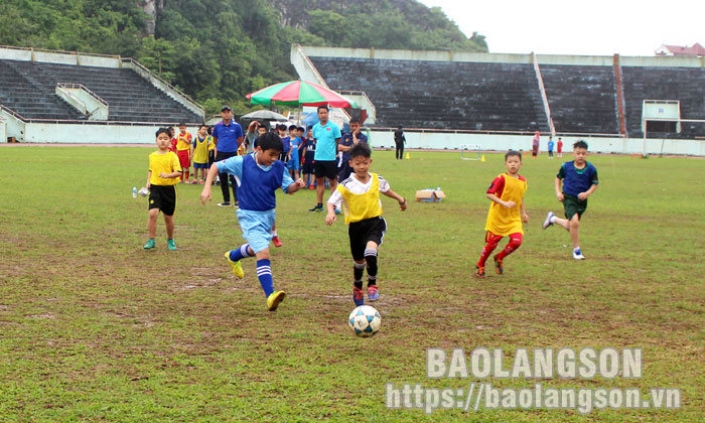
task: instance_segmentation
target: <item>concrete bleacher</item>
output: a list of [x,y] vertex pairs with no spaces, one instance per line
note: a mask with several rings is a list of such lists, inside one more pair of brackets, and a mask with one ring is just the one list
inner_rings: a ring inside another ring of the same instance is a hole
[[[696,67],[669,67],[629,66],[622,69],[624,93],[625,97],[627,130],[630,137],[639,137],[643,136],[641,125],[643,100],[676,100],[680,101],[681,119],[705,119],[705,69]],[[694,123],[684,122],[681,126],[681,134],[657,134],[669,138],[692,138],[705,136],[705,123]]]
[[201,117],[191,111],[155,87],[148,81],[130,69],[82,66],[54,63],[14,60],[0,60],[0,104],[27,119],[83,120],[85,116],[65,102],[55,94],[56,83],[70,83],[81,84],[107,102],[110,112],[108,121],[119,122],[201,122]]
[[540,69],[556,132],[569,133],[615,134],[619,132],[619,124],[617,119],[614,71],[612,67],[602,66],[556,65],[542,65]]
[[363,90],[376,107],[377,117],[376,126],[436,129],[458,129],[492,131],[547,131],[548,127],[533,67],[529,64],[513,63],[453,62],[407,60],[369,59],[335,57],[310,57],[311,61],[331,89],[338,90]]

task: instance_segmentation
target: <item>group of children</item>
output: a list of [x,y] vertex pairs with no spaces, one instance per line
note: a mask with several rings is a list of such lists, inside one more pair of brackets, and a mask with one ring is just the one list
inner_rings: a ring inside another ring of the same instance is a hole
[[[289,195],[307,186],[306,182],[297,175],[293,177],[282,159],[285,144],[280,135],[265,130],[253,142],[252,153],[233,157],[213,164],[208,171],[200,198],[203,205],[211,200],[213,181],[219,173],[227,173],[235,176],[238,183],[239,208],[236,215],[246,243],[223,254],[236,277],[245,277],[240,260],[254,256],[257,261],[257,276],[266,298],[267,309],[274,311],[285,297],[285,292],[274,289],[269,250],[275,218],[276,192],[279,188]],[[337,219],[336,208],[342,208],[345,217],[353,261],[353,301],[358,306],[364,304],[363,276],[366,269],[368,277],[367,290],[368,301],[379,299],[377,255],[388,225],[382,216],[381,194],[396,200],[403,212],[407,207],[406,199],[392,190],[388,182],[378,174],[370,172],[372,150],[365,141],[354,144],[348,151],[351,172],[335,189],[327,202],[326,225],[332,225]],[[522,163],[522,154],[516,151],[509,151],[505,156],[505,172],[496,177],[485,194],[491,203],[485,226],[485,245],[476,266],[476,276],[485,277],[485,263],[504,236],[510,239],[503,250],[493,257],[496,274],[504,273],[504,259],[520,247],[523,240],[523,222],[528,223],[529,217],[525,209],[524,196],[528,187],[526,179],[519,174]],[[566,219],[560,218],[550,211],[542,225],[543,230],[555,224],[569,231],[573,244],[573,257],[577,260],[584,260],[579,244],[579,221],[587,207],[587,199],[597,188],[598,180],[596,168],[586,160],[588,146],[583,140],[573,144],[574,160],[563,163],[555,179],[556,198],[564,205]],[[156,134],[157,151],[150,154],[147,186],[150,190],[148,231],[150,237],[144,249],[154,249],[157,220],[160,211],[164,214],[169,250],[177,249],[173,239],[176,195],[174,187],[183,173],[178,155],[169,150],[170,142],[168,129],[159,129]],[[287,158],[291,161],[291,137]]]
[[[215,143],[210,133],[210,127],[204,124],[200,125],[196,137],[192,137],[191,133],[187,132],[187,126],[184,122],[178,124],[179,133],[175,135],[173,127],[165,128],[171,138],[169,146],[169,150],[176,153],[181,169],[181,173],[179,177],[179,182],[197,184],[204,184],[207,171],[214,160]],[[190,180],[190,169],[192,163],[194,168],[193,181]]]

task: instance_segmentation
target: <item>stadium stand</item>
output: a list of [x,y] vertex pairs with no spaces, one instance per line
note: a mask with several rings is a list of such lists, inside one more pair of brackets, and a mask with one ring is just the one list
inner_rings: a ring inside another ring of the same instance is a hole
[[401,124],[407,128],[446,129],[460,129],[490,131],[517,131],[548,130],[546,119],[533,68],[530,64],[503,63],[456,62],[320,57],[309,58],[331,89],[338,90],[360,90],[365,92],[375,105],[377,112],[377,125],[393,127]]
[[[626,108],[627,131],[630,137],[643,137],[641,126],[643,100],[678,100],[680,103],[681,119],[705,119],[705,69],[694,67],[645,67],[629,66],[622,69]],[[681,127],[681,134],[667,133],[657,134],[666,138],[693,138],[705,136],[705,124],[684,122]]]
[[69,83],[82,84],[108,103],[110,110],[108,121],[121,122],[201,122],[202,118],[189,110],[130,69],[125,69],[71,65],[54,63],[12,60],[0,60],[0,103],[27,119],[85,120],[85,117],[54,93],[57,83]]
[[620,132],[617,120],[614,70],[610,67],[598,66],[542,65],[540,68],[551,110],[551,115],[557,132],[566,133],[580,133],[613,134]]

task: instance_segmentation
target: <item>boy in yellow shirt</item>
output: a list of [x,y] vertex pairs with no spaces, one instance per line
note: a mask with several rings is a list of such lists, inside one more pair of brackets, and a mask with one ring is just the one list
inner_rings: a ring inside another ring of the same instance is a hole
[[407,209],[406,199],[391,190],[388,182],[382,177],[375,173],[368,172],[372,163],[370,146],[366,143],[358,143],[349,150],[350,158],[349,163],[353,170],[350,176],[337,185],[335,190],[327,202],[326,224],[330,226],[336,221],[336,208],[342,208],[344,212],[350,240],[350,246],[354,262],[353,300],[357,307],[364,304],[364,294],[362,288],[362,280],[363,272],[367,267],[368,281],[367,291],[369,301],[376,301],[379,297],[377,278],[378,268],[377,259],[379,247],[382,243],[387,228],[386,222],[382,217],[382,207],[380,199],[380,193],[397,200],[402,211]]
[[479,260],[476,266],[476,275],[481,278],[485,278],[485,264],[487,259],[496,248],[503,237],[509,236],[509,242],[501,252],[494,256],[495,269],[497,274],[503,274],[503,259],[521,246],[523,239],[523,230],[522,221],[528,224],[529,217],[525,210],[524,195],[528,187],[526,179],[518,173],[522,165],[522,157],[520,152],[510,151],[505,154],[505,166],[508,171],[495,178],[486,193],[487,198],[492,201],[485,226],[486,234],[485,238],[486,244],[483,249]]
[[[194,184],[203,184],[205,181],[209,167],[209,152],[215,148],[212,137],[207,133],[208,126],[202,123],[199,127],[197,135],[195,138],[191,147],[191,155],[193,163],[194,173]],[[199,179],[199,168],[201,171],[201,179]]]
[[149,155],[149,168],[146,186],[149,191],[149,212],[148,227],[149,239],[143,248],[148,251],[156,247],[155,241],[157,225],[157,220],[160,210],[164,215],[167,234],[167,245],[170,251],[177,250],[173,237],[175,225],[173,216],[175,211],[176,201],[176,192],[175,187],[181,174],[181,167],[177,155],[170,150],[170,136],[168,128],[159,128],[156,133],[156,143],[159,149]]

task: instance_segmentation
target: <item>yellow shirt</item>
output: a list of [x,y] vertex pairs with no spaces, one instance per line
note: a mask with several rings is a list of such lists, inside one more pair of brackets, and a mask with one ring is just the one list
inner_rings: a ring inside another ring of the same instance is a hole
[[347,189],[343,184],[338,184],[336,190],[341,193],[344,200],[343,207],[342,207],[345,214],[345,223],[358,222],[367,219],[377,217],[382,215],[382,208],[380,200],[379,179],[377,173],[369,173],[372,179],[370,187],[367,191],[361,194],[356,194]]
[[191,146],[192,137],[190,133],[186,132],[187,133],[181,134],[182,133],[177,134],[177,147],[176,147],[178,151],[189,150],[190,150]]
[[494,194],[504,201],[513,201],[516,205],[511,208],[505,207],[493,201],[490,206],[485,228],[485,230],[500,236],[507,236],[514,233],[519,233],[523,234],[523,227],[521,217],[521,208],[523,201],[524,195],[528,187],[527,182],[522,176],[513,177],[505,173],[498,176],[493,182],[487,192],[489,194]]
[[151,171],[150,182],[151,185],[164,186],[175,185],[179,182],[179,178],[162,178],[158,175],[165,173],[169,174],[175,172],[181,172],[181,168],[178,157],[174,152],[161,153],[160,150],[149,154],[149,170]]
[[208,157],[209,151],[214,148],[213,144],[213,140],[212,136],[207,135],[202,141],[198,136],[195,141],[196,145],[193,155],[193,163],[197,163],[201,164],[208,163]]

